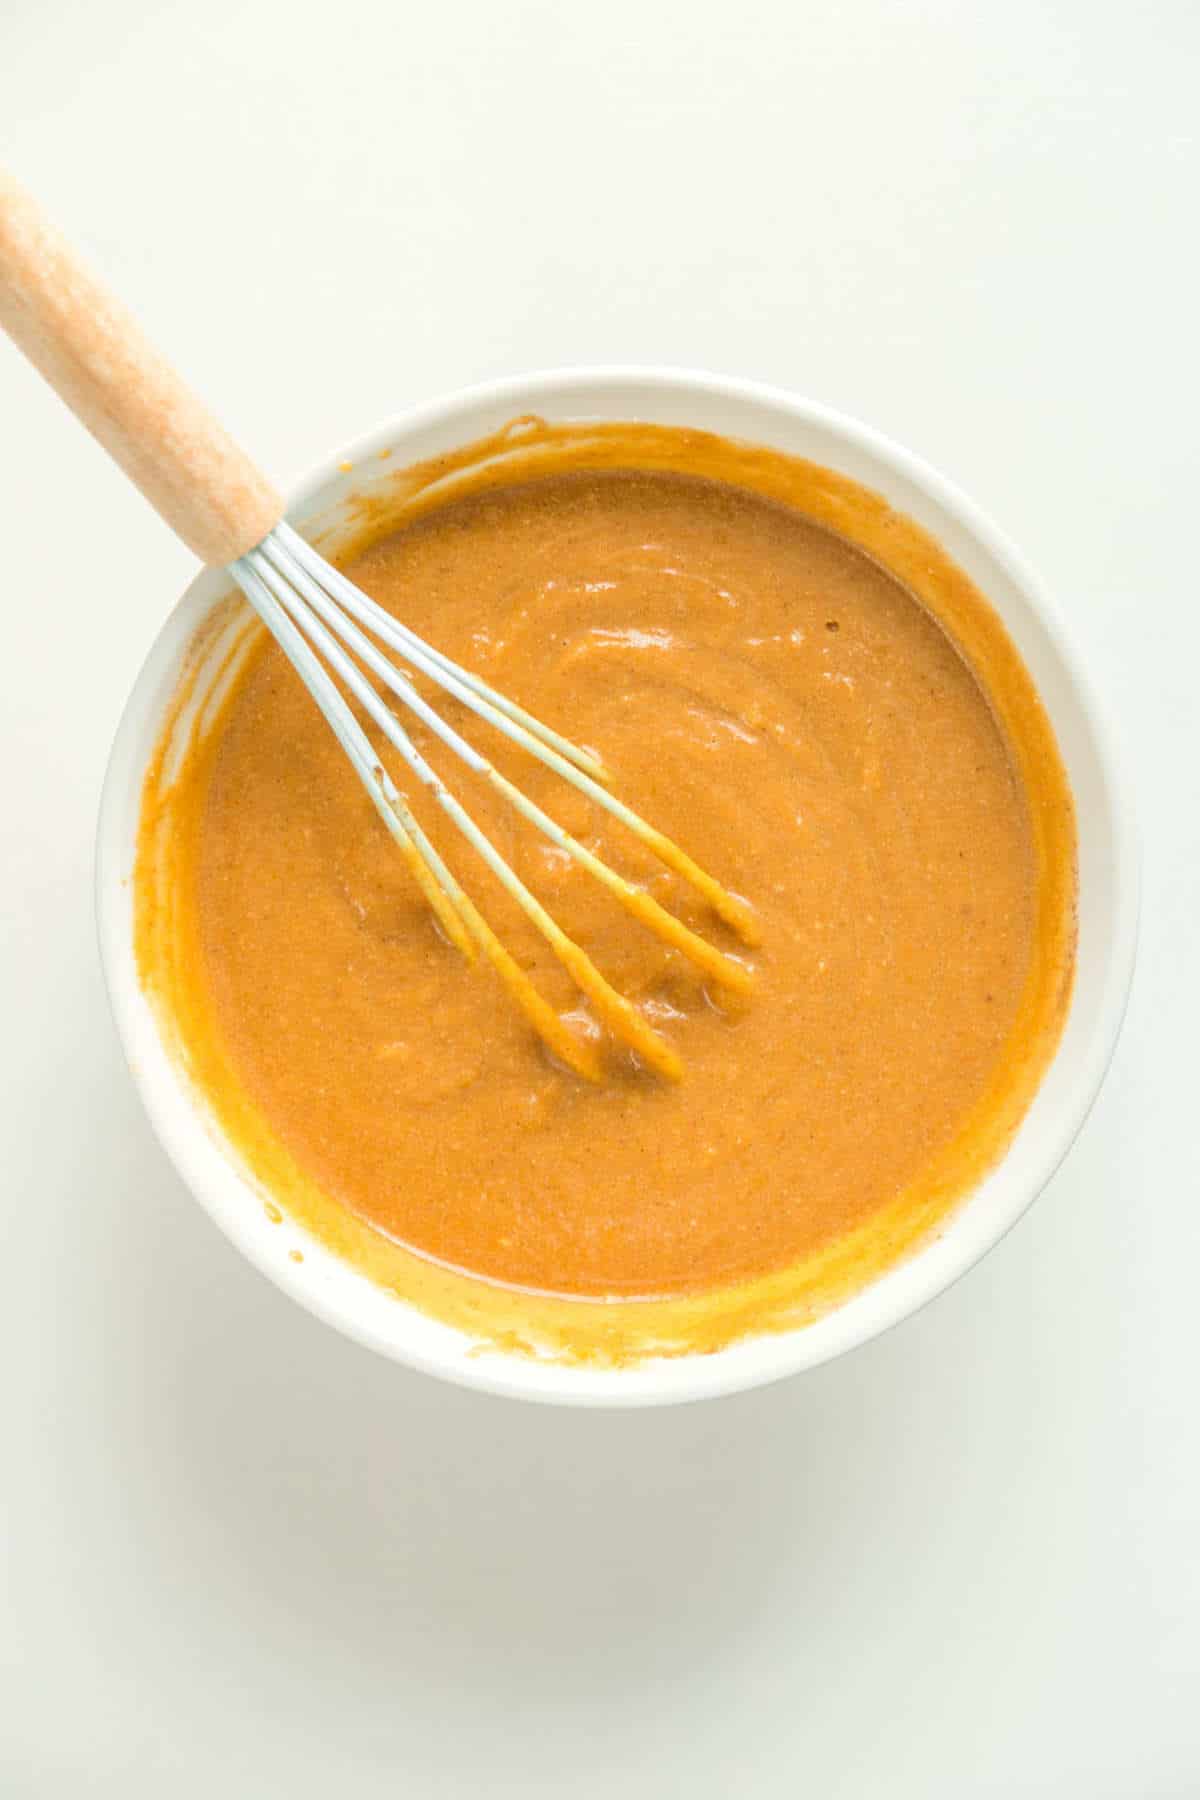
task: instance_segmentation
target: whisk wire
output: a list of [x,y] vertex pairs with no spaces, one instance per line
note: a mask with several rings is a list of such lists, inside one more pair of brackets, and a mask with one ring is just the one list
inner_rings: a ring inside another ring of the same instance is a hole
[[571,743],[425,643],[329,565],[284,523],[232,564],[231,571],[316,700],[418,881],[448,938],[470,959],[480,947],[537,1032],[565,1062],[592,1081],[602,1077],[597,1051],[567,1027],[504,946],[431,843],[329,673],[336,675],[544,938],[610,1032],[659,1073],[674,1081],[683,1074],[680,1055],[610,983],[528,888],[422,754],[401,721],[363,673],[368,670],[446,746],[502,795],[506,801],[604,885],[628,911],[722,986],[745,993],[753,979],[745,964],[719,950],[589,850],[502,774],[420,695],[408,670],[397,668],[377,647],[378,638],[419,672],[597,803],[704,893],[720,914],[752,942],[750,911],[596,779],[606,773],[599,758]]
[[512,957],[431,844],[374,753],[372,746],[291,616],[247,556],[231,566],[231,572],[292,663],[339,740],[451,942],[472,962],[479,946],[536,1032],[563,1062],[593,1083],[602,1080],[602,1068],[594,1047],[574,1035]]
[[665,864],[689,882],[749,946],[759,941],[753,910],[721,886],[670,839],[650,825],[588,772],[590,764],[603,768],[598,760],[541,724],[431,647],[323,560],[293,529],[283,524],[267,537],[257,550],[286,571],[290,559],[369,630],[479,716],[554,771],[625,826]]
[[[716,948],[581,844],[513,783],[505,778],[418,693],[409,678],[392,664],[311,577],[286,552],[277,559],[277,569],[267,562],[262,573],[303,628],[305,617],[293,607],[296,590],[375,675],[474,771],[486,777],[511,805],[611,891],[626,909],[713,979],[738,992],[747,992],[753,980],[745,966]],[[374,691],[360,682],[355,669],[333,650],[329,654],[345,680],[418,775],[459,822],[441,781],[416,753],[406,733],[403,742],[394,735],[394,714],[378,710]]]
[[[591,960],[567,935],[512,869],[451,790],[446,787],[397,720],[328,629],[278,571],[252,554],[247,560],[261,568],[263,578],[282,607],[322,655],[462,833],[542,935],[610,1029],[660,1073],[674,1080],[682,1074],[682,1064],[677,1052],[647,1024],[640,1013],[609,984]],[[451,897],[458,902],[463,893],[456,883]]]

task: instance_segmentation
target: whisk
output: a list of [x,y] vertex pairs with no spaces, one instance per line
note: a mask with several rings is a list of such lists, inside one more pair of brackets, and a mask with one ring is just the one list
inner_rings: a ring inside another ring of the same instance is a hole
[[0,324],[183,541],[208,564],[224,565],[287,656],[336,735],[450,942],[470,961],[482,952],[547,1048],[580,1075],[599,1082],[604,1066],[595,1043],[571,1030],[496,935],[425,832],[355,716],[347,696],[355,700],[552,948],[607,1030],[649,1068],[672,1080],[683,1073],[680,1054],[606,978],[538,901],[417,748],[397,713],[384,702],[368,674],[527,820],[595,877],[632,916],[691,961],[707,979],[734,993],[748,991],[753,977],[745,962],[710,943],[563,829],[442,717],[417,689],[411,674],[420,674],[595,802],[696,889],[745,944],[757,941],[753,911],[612,793],[600,757],[574,744],[411,632],[321,557],[285,520],[282,498],[142,334],[134,320],[95,278],[22,188],[0,170]]

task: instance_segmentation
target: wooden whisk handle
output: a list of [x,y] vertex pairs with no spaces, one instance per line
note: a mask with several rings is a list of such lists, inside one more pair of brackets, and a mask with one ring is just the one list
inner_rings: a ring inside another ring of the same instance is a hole
[[207,563],[227,564],[254,546],[278,523],[285,509],[278,493],[146,338],[133,318],[86,267],[28,194],[0,169],[0,325],[179,536]]

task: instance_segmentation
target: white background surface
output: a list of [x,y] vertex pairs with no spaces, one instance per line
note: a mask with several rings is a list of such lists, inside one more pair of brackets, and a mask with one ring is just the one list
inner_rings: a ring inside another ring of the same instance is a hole
[[106,750],[135,668],[191,562],[13,354],[0,345],[0,512],[5,532],[0,751],[5,902],[0,929],[0,1166],[3,1170],[0,1794],[7,1796],[611,1796],[827,1795],[830,1800],[1167,1800],[1200,1794],[1200,1221],[1196,539],[1200,11],[1192,0],[852,0],[836,5],[444,0],[437,4],[2,0],[0,31],[2,149],[284,482],[339,441],[408,403],[476,378],[561,362],[673,360],[778,381],[865,418],[934,460],[988,508],[1047,576],[1120,719],[1139,788],[1147,853],[1143,951],[1126,1032],[1107,1086],[1076,1150],[1026,1223],[949,1295],[881,1343],[772,1391],[659,1415],[561,1415],[447,1390],[342,1342],[246,1268],[184,1193],[140,1115],[110,1026],[92,939],[90,841]]

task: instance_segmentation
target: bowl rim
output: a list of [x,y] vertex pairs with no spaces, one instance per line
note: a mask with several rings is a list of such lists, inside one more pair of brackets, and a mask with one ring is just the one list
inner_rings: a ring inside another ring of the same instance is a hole
[[[127,926],[127,866],[122,829],[131,780],[139,790],[144,773],[142,697],[169,651],[185,604],[207,571],[200,571],[167,614],[130,688],[110,752],[99,806],[95,860],[95,904],[101,963],[122,1050],[154,1132],[189,1190],[247,1259],[292,1298],[343,1334],[406,1365],[479,1391],[519,1398],[592,1406],[631,1406],[711,1398],[761,1386],[824,1363],[888,1331],[948,1289],[1008,1233],[1049,1182],[1087,1119],[1115,1051],[1132,983],[1139,917],[1141,852],[1131,792],[1118,752],[1115,728],[1046,588],[1008,538],[974,502],[924,460],[881,432],[835,409],[772,384],[670,365],[570,365],[480,382],[402,410],[334,450],[287,488],[287,511],[303,506],[346,467],[397,449],[431,428],[449,429],[485,408],[515,414],[532,411],[564,389],[598,395],[619,388],[773,408],[851,445],[924,494],[1002,567],[1029,606],[1063,671],[1090,732],[1107,802],[1112,851],[1112,926],[1093,1027],[1073,1070],[1067,1097],[1028,1174],[1006,1203],[971,1217],[971,1195],[963,1197],[953,1237],[937,1236],[813,1323],[740,1341],[722,1350],[604,1370],[555,1366],[555,1379],[546,1381],[547,1365],[511,1354],[464,1358],[461,1334],[445,1327],[456,1353],[442,1355],[378,1327],[330,1297],[303,1265],[265,1251],[261,1234],[251,1229],[245,1182],[228,1166],[226,1179],[240,1188],[236,1204],[220,1192],[197,1152],[206,1130],[193,1105],[173,1106],[160,1077],[136,1050],[146,1035],[142,996]],[[394,1320],[400,1325],[415,1310],[394,1299]],[[185,1096],[183,1080],[170,1073],[164,1085]]]

